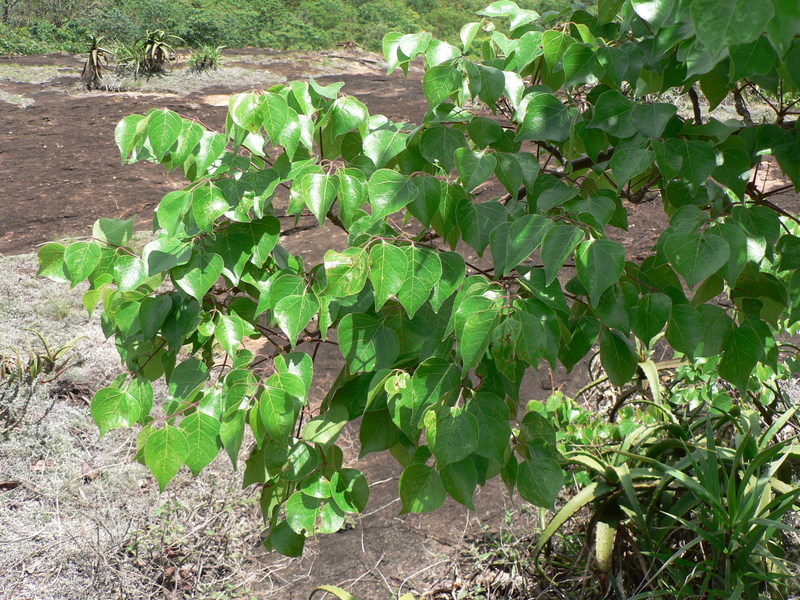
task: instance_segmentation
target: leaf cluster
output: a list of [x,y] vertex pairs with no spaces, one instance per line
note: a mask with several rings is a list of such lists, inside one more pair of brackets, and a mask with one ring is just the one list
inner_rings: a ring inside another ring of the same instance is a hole
[[[363,511],[369,488],[360,472],[346,467],[336,441],[347,422],[358,421],[361,454],[390,450],[404,468],[398,487],[404,512],[434,511],[449,496],[470,507],[477,487],[496,475],[532,504],[552,508],[564,479],[554,426],[537,411],[518,411],[523,374],[542,365],[574,367],[597,345],[608,379],[618,387],[633,379],[652,380],[650,353],[661,338],[687,362],[719,355],[718,375],[745,393],[759,364],[778,367],[780,333],[798,320],[798,222],[753,175],[770,159],[800,185],[800,136],[788,95],[800,87],[796,64],[800,20],[792,3],[764,0],[753,19],[749,2],[731,0],[729,25],[709,24],[709,2],[601,1],[596,15],[577,9],[563,24],[506,0],[499,0],[462,29],[458,47],[424,33],[386,35],[383,46],[390,72],[422,59],[428,111],[421,124],[396,123],[341,92],[341,85],[297,82],[232,97],[224,132],[218,133],[166,109],[125,117],[115,135],[124,161],[152,161],[183,172],[189,185],[166,195],[155,210],[154,239],[140,253],[131,248],[132,221],[100,219],[90,238],[67,245],[50,243],[40,250],[41,274],[74,285],[88,279],[84,303],[90,312],[101,303],[103,331],[115,338],[127,373],[96,395],[91,410],[102,431],[141,423],[140,455],[164,487],[184,464],[197,473],[224,448],[235,464],[248,426],[256,440],[245,465],[245,485],[257,484],[270,534],[266,546],[288,554],[300,554],[306,536],[340,528],[347,513]],[[659,96],[677,90],[688,94],[697,83],[711,105],[749,85],[777,97],[776,121],[768,124],[688,118]],[[280,244],[286,222],[306,216],[347,232],[347,247],[330,249],[319,264],[307,265]],[[669,223],[644,256],[630,256],[616,235],[627,227],[629,210],[659,191]],[[337,344],[344,366],[319,407],[309,405],[314,359],[320,344]],[[153,417],[153,381],[164,376],[169,386],[163,416]],[[273,350],[257,356],[242,343],[260,339]],[[476,58],[476,35],[486,32]]]

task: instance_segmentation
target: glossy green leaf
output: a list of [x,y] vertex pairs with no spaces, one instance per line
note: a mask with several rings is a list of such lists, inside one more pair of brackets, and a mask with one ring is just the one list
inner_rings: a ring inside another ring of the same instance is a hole
[[466,265],[462,256],[455,252],[439,252],[439,259],[442,264],[442,274],[433,287],[433,292],[429,300],[430,304],[437,313],[446,299],[452,296],[458,288],[466,275]]
[[134,219],[125,220],[109,218],[100,218],[93,224],[92,234],[95,239],[109,244],[115,246],[124,246],[129,242],[133,235]]
[[308,293],[283,297],[275,305],[273,309],[274,316],[280,328],[288,338],[290,344],[294,346],[300,333],[307,327],[312,318],[316,315],[320,308],[319,302],[314,294]]
[[155,155],[156,159],[161,160],[166,154],[178,139],[183,125],[182,119],[178,114],[173,111],[165,109],[159,109],[149,112],[147,119],[147,136],[151,147]]
[[702,41],[703,47],[715,58],[722,54],[726,46],[748,43],[758,38],[774,14],[773,4],[768,0],[697,0],[691,4],[691,17],[698,40]]
[[727,263],[730,251],[729,246],[725,239],[717,235],[703,232],[699,234],[690,232],[676,233],[668,237],[664,245],[664,250],[675,268],[684,278],[689,286],[694,286],[716,272]]
[[383,218],[400,210],[416,198],[418,189],[410,178],[390,169],[379,169],[373,173],[369,180],[368,187],[369,201],[373,209],[373,216],[377,218]]
[[423,79],[423,92],[431,108],[435,108],[453,94],[460,89],[462,80],[461,73],[449,65],[438,65],[426,70]]
[[337,177],[319,173],[309,173],[304,176],[300,183],[300,194],[304,204],[310,209],[317,219],[320,225],[324,223],[326,216],[331,208],[336,197],[339,181]]
[[444,502],[446,495],[440,476],[432,467],[420,464],[413,464],[404,469],[401,475],[399,485],[399,492],[402,504],[402,513],[415,513],[430,512],[439,508]]
[[184,432],[177,428],[167,424],[164,428],[152,431],[148,436],[144,448],[145,463],[156,478],[161,492],[178,472],[188,457],[190,447]]
[[356,373],[366,371],[372,371],[392,366],[399,352],[399,344],[396,333],[374,318],[366,314],[352,313],[345,316],[340,323],[338,333],[341,352],[348,362],[351,372]]
[[441,277],[442,273],[442,265],[438,252],[414,245],[402,247],[402,251],[406,254],[408,265],[404,281],[396,294],[397,298],[408,314],[409,318],[413,318],[416,313],[428,299],[434,287]]
[[331,123],[334,137],[337,137],[361,126],[368,119],[368,111],[366,106],[362,102],[351,96],[344,96],[336,100],[331,107]]
[[653,103],[651,104],[638,104],[633,107],[631,111],[631,118],[634,122],[637,129],[642,135],[653,138],[661,137],[668,123],[677,113],[677,107],[671,104],[663,103]]
[[258,414],[267,434],[273,439],[280,442],[284,441],[293,431],[295,419],[295,406],[289,394],[282,389],[266,386],[263,390],[258,405]]
[[65,283],[69,281],[69,275],[66,271],[64,261],[64,256],[66,248],[63,244],[51,242],[41,247],[38,252],[39,269],[36,275],[46,277],[52,280],[61,283]]
[[586,127],[600,129],[615,137],[626,138],[633,136],[636,132],[636,123],[632,116],[633,104],[618,92],[610,89],[599,96],[595,105],[591,123]]
[[363,142],[363,146],[364,154],[372,160],[377,169],[383,167],[406,148],[406,144],[407,134],[400,131],[381,129],[372,132],[365,136]]
[[97,244],[88,242],[77,242],[67,246],[64,252],[63,261],[66,271],[73,285],[78,283],[84,280],[93,272],[100,262],[101,254],[100,248]]
[[216,220],[229,210],[230,206],[224,196],[220,188],[213,184],[199,186],[191,192],[191,202],[192,214],[198,226],[205,231],[211,231]]
[[147,268],[143,260],[137,256],[123,255],[116,258],[113,269],[114,280],[117,284],[119,290],[124,291],[134,290],[145,281],[148,275]]
[[541,42],[544,53],[544,58],[548,66],[552,69],[559,63],[569,47],[577,41],[563,31],[549,30],[543,33]]
[[550,285],[557,277],[566,261],[578,245],[584,238],[584,233],[580,228],[569,225],[560,225],[550,228],[544,236],[541,246],[541,258],[545,269],[546,285]]
[[525,97],[530,98],[525,106],[524,119],[520,125],[516,140],[530,140],[552,142],[563,142],[569,139],[573,120],[573,115],[569,108],[554,95],[548,93],[534,92]]
[[455,151],[455,163],[458,169],[461,181],[467,191],[471,191],[487,180],[493,173],[497,164],[495,157],[491,154],[483,152],[478,152],[465,148],[460,148]]
[[635,148],[617,150],[612,157],[609,165],[617,185],[618,189],[623,187],[631,181],[634,177],[643,173],[648,170],[653,163],[655,156],[653,151]]
[[229,355],[235,354],[238,350],[240,344],[248,331],[249,327],[242,319],[235,315],[221,315],[214,331],[214,336],[220,344]]
[[341,252],[329,250],[325,253],[324,261],[327,283],[326,293],[336,297],[341,297],[356,294],[362,290],[366,282],[369,267],[368,252],[362,248],[348,248]]
[[622,245],[614,241],[601,239],[584,242],[578,246],[575,254],[577,274],[580,281],[586,289],[592,306],[596,306],[602,293],[612,285],[618,281],[624,270],[624,264],[626,253]]
[[119,148],[123,164],[127,161],[132,152],[141,145],[144,140],[148,124],[148,119],[142,115],[129,115],[121,120],[117,125],[115,129],[114,135],[117,146]]
[[333,407],[316,417],[307,422],[304,426],[301,433],[301,438],[310,443],[315,443],[327,446],[334,442],[338,437],[343,427],[349,420],[348,412],[345,406],[338,405]]
[[92,417],[100,430],[101,437],[110,430],[115,428],[132,427],[139,419],[142,406],[139,400],[127,391],[113,387],[99,389],[92,398],[91,407]]
[[375,295],[375,303],[376,309],[380,309],[390,296],[394,296],[398,293],[405,282],[410,268],[409,255],[401,248],[385,242],[381,242],[372,247],[369,254],[369,278],[372,284]]
[[452,408],[448,410],[437,411],[433,410],[427,413],[424,420],[428,445],[436,458],[437,464],[441,467],[464,459],[478,447],[479,439],[479,424],[475,416],[463,409],[457,408]]
[[457,307],[455,329],[456,327],[457,353],[463,363],[463,367],[465,371],[475,367],[480,362],[487,350],[494,330],[500,318],[500,307],[496,301],[482,296],[469,298]]
[[331,485],[332,497],[341,510],[346,512],[357,513],[363,512],[367,505],[370,494],[370,489],[366,479],[361,472],[355,469],[346,468],[336,471],[331,478]]
[[175,268],[171,273],[173,280],[177,287],[200,302],[217,281],[222,273],[224,264],[221,256],[211,253],[203,253],[195,255],[187,264]]
[[621,386],[630,381],[637,369],[638,361],[629,342],[619,332],[611,330],[605,330],[600,338],[600,353],[601,363],[610,380],[614,385]]
[[457,128],[439,125],[425,130],[421,136],[419,148],[422,155],[427,161],[440,167],[444,172],[449,173],[456,167],[455,153],[460,149],[465,149],[466,139],[463,132]]
[[491,247],[495,270],[499,274],[505,275],[529,257],[532,253],[541,243],[546,234],[553,226],[552,221],[540,215],[527,214],[509,223],[504,223],[495,228],[491,234]]
[[220,422],[211,416],[198,411],[188,416],[181,422],[180,427],[185,436],[189,449],[185,462],[195,476],[214,460],[219,451],[218,435],[220,428]]

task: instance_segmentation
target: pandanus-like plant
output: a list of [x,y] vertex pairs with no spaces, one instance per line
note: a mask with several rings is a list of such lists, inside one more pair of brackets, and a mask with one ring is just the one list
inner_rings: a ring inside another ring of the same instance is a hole
[[141,73],[147,75],[161,74],[166,71],[166,67],[176,59],[176,54],[174,48],[174,44],[183,43],[183,39],[175,35],[167,34],[162,30],[155,30],[153,31],[148,31],[146,36],[138,40],[137,44],[142,52]]
[[91,90],[96,88],[101,80],[103,70],[108,67],[108,57],[114,54],[112,51],[101,46],[103,40],[103,36],[97,37],[92,36],[90,42],[88,49],[88,56],[81,75],[82,80],[87,89]]

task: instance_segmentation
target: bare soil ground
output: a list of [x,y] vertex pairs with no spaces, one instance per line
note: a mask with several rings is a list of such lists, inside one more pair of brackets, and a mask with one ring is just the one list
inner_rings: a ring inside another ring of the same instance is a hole
[[[58,382],[33,388],[24,420],[0,440],[0,597],[9,599],[218,598],[300,599],[318,584],[339,584],[364,599],[376,600],[409,591],[453,599],[469,587],[486,588],[489,580],[515,577],[506,572],[477,572],[471,565],[477,537],[498,539],[532,532],[538,519],[515,499],[509,499],[498,480],[479,493],[474,514],[451,502],[435,514],[398,516],[397,484],[399,470],[390,457],[372,455],[357,462],[356,431],[347,432],[353,442],[346,458],[366,471],[373,494],[366,514],[339,533],[309,542],[303,559],[289,559],[264,553],[260,545],[261,526],[252,490],[239,490],[239,477],[221,457],[196,480],[183,473],[162,496],[143,467],[132,462],[135,433],[116,431],[99,440],[87,406],[92,392],[115,376],[118,364],[113,343],[102,338],[97,314],[88,319],[80,304],[81,287],[74,290],[35,278],[37,246],[47,241],[85,235],[97,217],[139,215],[138,229],[148,231],[153,209],[165,193],[184,185],[180,177],[151,164],[121,166],[113,135],[115,124],[124,116],[166,106],[218,130],[223,129],[228,98],[234,93],[310,76],[323,83],[345,81],[343,91],[361,98],[373,113],[418,122],[426,109],[419,73],[385,75],[384,65],[373,55],[309,54],[229,49],[224,68],[207,76],[191,77],[182,71],[146,82],[127,92],[84,92],[79,85],[80,57],[66,54],[0,59],[0,177],[3,199],[0,210],[0,352],[9,347],[24,348],[36,339],[26,328],[38,329],[57,346],[83,334],[71,356],[75,364]],[[648,251],[665,222],[657,201],[631,207],[630,230],[618,235],[635,260]],[[316,260],[338,240],[327,230],[308,230],[285,241],[289,248]],[[338,357],[332,353],[317,362],[314,387],[320,399],[338,370]],[[546,398],[550,374],[532,375],[526,392],[530,398]],[[554,374],[555,385],[575,389],[580,375]],[[522,597],[551,597],[535,584]],[[124,89],[133,83],[114,79],[109,84]],[[516,530],[503,525],[513,512]]]

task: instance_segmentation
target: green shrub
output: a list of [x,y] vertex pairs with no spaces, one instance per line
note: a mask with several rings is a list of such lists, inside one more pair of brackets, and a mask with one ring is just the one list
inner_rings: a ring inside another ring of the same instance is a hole
[[45,47],[31,33],[26,27],[12,27],[0,23],[0,54],[20,54],[24,55],[40,53],[45,51]]
[[[337,440],[347,422],[358,426],[361,455],[389,450],[403,468],[398,489],[403,512],[435,511],[449,496],[471,508],[476,487],[500,475],[510,492],[537,506],[554,509],[572,457],[539,406],[520,412],[522,378],[529,369],[573,367],[597,352],[607,382],[648,392],[633,430],[608,432],[624,438],[599,473],[636,509],[624,472],[628,458],[670,492],[680,482],[682,509],[673,516],[656,500],[653,519],[637,527],[637,536],[674,518],[710,558],[695,569],[707,598],[726,581],[750,597],[770,587],[771,567],[775,530],[794,491],[781,491],[772,469],[792,447],[757,434],[750,407],[779,424],[793,417],[794,407],[762,396],[770,377],[782,377],[796,348],[781,341],[800,324],[800,217],[779,203],[778,193],[800,185],[800,128],[792,107],[800,86],[800,16],[792,5],[760,0],[756,16],[740,1],[726,29],[720,29],[713,0],[697,0],[674,12],[654,12],[652,2],[620,0],[563,15],[562,22],[499,0],[462,28],[458,47],[423,32],[386,34],[382,48],[391,73],[421,59],[428,110],[420,124],[396,123],[340,92],[342,84],[294,83],[232,97],[224,132],[218,133],[166,109],[127,117],[118,125],[115,138],[125,162],[152,161],[183,172],[189,184],[166,195],[154,212],[155,239],[140,252],[130,246],[133,222],[101,218],[87,240],[41,247],[40,274],[68,283],[90,282],[84,301],[90,311],[102,302],[102,331],[114,337],[126,372],[94,396],[91,412],[101,431],[139,425],[138,454],[164,488],[185,464],[196,474],[225,450],[235,465],[248,427],[254,439],[244,470],[244,484],[257,486],[268,531],[266,547],[291,555],[301,554],[307,537],[339,530],[347,514],[363,512],[370,492],[363,474],[345,465]],[[704,414],[689,397],[678,422],[666,398],[654,357],[662,353],[691,370],[709,366],[705,384],[732,390],[730,408],[713,400]],[[342,229],[342,244],[311,265],[281,245],[282,219],[287,215]],[[665,226],[652,234],[653,246],[631,254],[621,242],[630,212],[658,192]],[[342,369],[318,407],[309,405],[317,351],[323,344],[338,348]],[[359,6],[360,23],[416,25],[416,14],[405,6],[372,0]],[[774,122],[753,124],[741,89],[774,95]],[[767,162],[793,183],[772,189],[752,175]],[[739,119],[717,120],[707,114],[730,95],[739,107]],[[169,390],[161,412],[153,413],[154,381],[164,377]],[[657,561],[683,567],[665,537]],[[596,480],[569,502],[580,504],[603,486]],[[260,339],[267,349],[257,356],[242,343]],[[675,99],[684,96],[693,114],[679,114]],[[716,526],[730,546],[704,535]],[[739,541],[765,552],[749,559]],[[664,438],[637,445],[651,429]]]
[[189,68],[192,72],[201,73],[211,70],[215,70],[221,65],[221,52],[225,46],[211,46],[205,45],[193,50],[187,62]]

